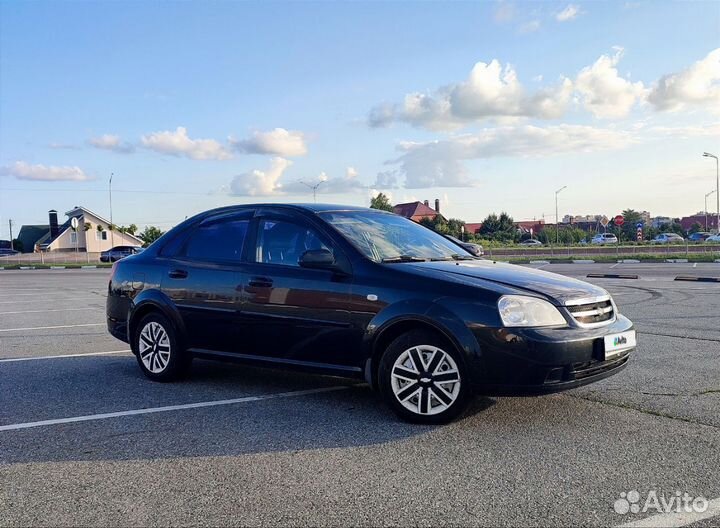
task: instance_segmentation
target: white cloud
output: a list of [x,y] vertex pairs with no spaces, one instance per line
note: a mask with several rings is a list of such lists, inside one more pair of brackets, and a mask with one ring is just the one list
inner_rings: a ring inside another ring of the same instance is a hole
[[576,18],[580,14],[580,10],[579,6],[573,4],[569,4],[561,11],[557,13],[555,17],[558,22],[564,22],[572,20]]
[[685,109],[690,106],[703,106],[715,113],[720,113],[720,48],[716,48],[705,57],[684,70],[663,76],[654,84],[648,97],[648,101],[659,111],[677,111]]
[[615,48],[616,52],[613,56],[603,55],[591,66],[583,68],[578,75],[575,82],[575,86],[586,109],[599,118],[617,118],[626,116],[637,101],[644,99],[646,91],[641,82],[633,83],[621,77],[616,67],[623,54],[622,48]]
[[32,165],[22,161],[17,161],[13,164],[8,166],[0,167],[0,176],[11,176],[21,180],[48,181],[85,181],[93,179],[76,166],[48,166],[40,164]]
[[344,176],[331,178],[324,171],[315,180],[302,180],[290,183],[282,186],[282,190],[286,193],[304,194],[310,192],[315,185],[320,184],[315,191],[319,194],[338,194],[347,193],[367,188],[368,187],[359,180],[357,170],[352,167],[348,167]]
[[130,153],[134,151],[134,147],[132,144],[122,141],[118,135],[105,134],[101,136],[88,139],[90,145],[100,149],[108,150],[119,153]]
[[76,150],[80,148],[77,145],[65,143],[55,142],[51,142],[53,143],[48,144],[48,147],[52,149],[61,150]]
[[270,162],[270,167],[265,171],[259,170],[255,170],[235,176],[231,183],[230,188],[232,194],[246,196],[265,196],[274,194],[282,190],[282,185],[279,180],[288,167],[292,165],[292,161],[279,157],[273,157]]
[[413,93],[406,95],[403,103],[394,105],[384,104],[372,109],[369,116],[369,124],[374,127],[386,126],[395,121],[402,121],[417,127],[423,127],[436,130],[450,130],[459,128],[469,123],[490,118],[517,117],[529,117],[547,119],[562,117],[572,93],[572,81],[563,78],[559,85],[527,94],[518,80],[516,72],[510,65],[503,66],[495,59],[489,63],[478,62],[474,66],[467,80],[438,89],[432,94]]
[[518,33],[522,34],[526,34],[534,32],[540,29],[541,25],[540,20],[533,20],[518,26]]
[[506,2],[500,2],[494,14],[494,18],[495,22],[502,24],[513,20],[516,14],[514,5],[510,3]]
[[374,187],[382,189],[403,186],[407,188],[444,187],[463,187],[476,186],[479,182],[470,175],[462,162],[466,160],[502,157],[543,157],[567,153],[587,152],[625,147],[633,141],[629,134],[612,130],[578,125],[557,125],[544,128],[527,125],[484,129],[478,133],[454,136],[448,139],[423,143],[403,142],[397,147],[403,155],[386,163],[396,168],[378,174],[378,178]]
[[670,127],[664,126],[654,126],[645,128],[644,132],[651,135],[659,135],[665,137],[670,137],[684,139],[694,137],[720,137],[720,123],[712,123],[712,124],[693,126],[674,126]]
[[186,127],[177,127],[176,131],[161,131],[142,136],[141,141],[143,146],[160,153],[184,157],[197,160],[206,160],[211,159],[222,160],[231,158],[231,154],[226,147],[217,141],[212,139],[193,139],[189,138]]
[[251,138],[243,140],[231,140],[231,144],[233,148],[242,153],[253,154],[272,154],[285,157],[302,156],[307,153],[307,148],[304,135],[301,131],[289,131],[283,128],[277,128],[268,132],[254,132]]

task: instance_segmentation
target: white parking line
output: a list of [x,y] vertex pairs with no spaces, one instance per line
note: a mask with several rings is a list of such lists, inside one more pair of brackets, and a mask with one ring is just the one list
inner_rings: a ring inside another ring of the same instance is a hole
[[11,293],[12,297],[17,297],[24,296],[22,297],[30,296],[39,297],[43,297],[52,299],[59,298],[61,299],[63,295],[68,295],[66,294],[70,292],[60,292],[56,291],[52,293]]
[[0,332],[25,331],[35,330],[54,329],[69,328],[84,327],[99,326],[103,326],[107,323],[90,323],[88,324],[64,325],[37,327],[12,328],[8,329],[0,329]]
[[20,300],[0,301],[0,304],[37,303],[59,302],[74,301],[105,301],[105,296],[96,296],[92,297],[86,296],[87,297],[65,298],[60,297],[52,299],[48,298],[33,300]]
[[35,313],[57,312],[74,311],[97,310],[97,308],[93,307],[87,307],[83,308],[72,308],[56,309],[34,310],[14,311],[0,312],[0,315],[18,314]]
[[98,420],[128,416],[202,408],[228,405],[273,399],[302,396],[341,390],[349,388],[345,386],[335,386],[322,388],[246,397],[232,399],[209,401],[160,407],[137,409],[131,410],[73,417],[5,425],[0,426],[0,431],[10,431],[38,427],[63,424]]
[[75,354],[58,355],[46,356],[26,357],[14,358],[0,359],[0,363],[9,362],[18,362],[25,361],[42,360],[66,358],[72,358],[88,356],[95,356],[117,354],[131,352],[131,349],[102,352],[79,353]]
[[675,512],[657,514],[640,520],[627,523],[620,526],[619,528],[659,528],[663,527],[672,528],[685,526],[720,515],[720,498],[709,501],[708,509],[704,512],[677,513]]

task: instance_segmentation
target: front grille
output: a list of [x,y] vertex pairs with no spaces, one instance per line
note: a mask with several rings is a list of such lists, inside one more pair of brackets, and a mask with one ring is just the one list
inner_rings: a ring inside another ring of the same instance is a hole
[[612,321],[614,318],[614,307],[610,298],[579,304],[574,304],[566,306],[572,317],[581,325],[594,325]]

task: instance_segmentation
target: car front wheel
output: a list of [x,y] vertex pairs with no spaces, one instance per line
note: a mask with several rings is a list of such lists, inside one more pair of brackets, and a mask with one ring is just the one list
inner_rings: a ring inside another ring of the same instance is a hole
[[164,315],[157,313],[152,313],[143,317],[138,325],[135,334],[134,348],[140,368],[147,377],[156,381],[171,381],[179,378],[187,372],[191,362],[191,358],[180,345],[173,326]]
[[378,372],[380,390],[386,402],[399,417],[409,422],[431,424],[446,423],[460,414],[466,406],[470,397],[469,381],[462,360],[453,346],[440,337],[430,332],[416,330],[405,333],[394,340],[387,349],[382,357]]

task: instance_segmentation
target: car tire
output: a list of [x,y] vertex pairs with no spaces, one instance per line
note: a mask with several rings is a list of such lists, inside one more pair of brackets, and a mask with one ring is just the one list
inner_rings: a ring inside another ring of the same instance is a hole
[[378,386],[385,402],[401,419],[412,423],[433,424],[447,423],[456,417],[466,408],[471,396],[470,381],[462,358],[455,347],[440,335],[426,330],[412,330],[401,335],[391,342],[382,356],[378,370]]
[[139,365],[144,374],[152,380],[162,382],[173,381],[185,376],[188,372],[193,358],[184,349],[180,343],[175,328],[168,318],[162,314],[154,312],[144,316],[136,327],[135,335],[133,337],[133,348]]

